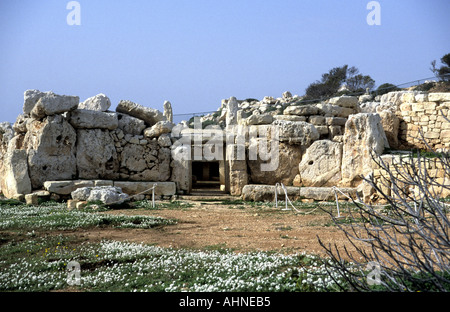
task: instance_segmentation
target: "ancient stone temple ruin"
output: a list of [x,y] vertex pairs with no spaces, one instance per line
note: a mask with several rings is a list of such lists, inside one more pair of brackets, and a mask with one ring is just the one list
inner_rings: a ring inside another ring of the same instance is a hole
[[[450,105],[450,93],[431,93],[416,91],[397,91],[375,97],[371,95],[336,97],[316,104],[304,104],[299,97],[286,92],[280,98],[266,97],[260,101],[255,99],[239,100],[233,97],[222,101],[221,106],[216,113],[174,124],[171,103],[166,100],[163,112],[128,100],[121,100],[114,111],[110,111],[111,101],[105,94],[99,94],[80,103],[79,97],[29,90],[24,93],[23,112],[13,125],[6,122],[0,124],[0,186],[4,197],[22,199],[44,196],[59,200],[71,199],[82,193],[79,189],[91,191],[102,188],[121,194],[135,198],[144,198],[153,192],[160,198],[197,193],[212,189],[219,193],[241,196],[246,200],[272,200],[277,185],[283,185],[291,198],[305,198],[323,200],[335,198],[330,187],[337,186],[348,195],[358,194],[368,200],[374,191],[365,187],[362,178],[371,175],[377,177],[383,173],[371,157],[377,155],[392,162],[403,151],[428,148],[438,151],[448,151],[450,147],[450,123],[447,118]],[[445,172],[439,172],[440,165],[435,163],[436,177],[445,182],[449,178]],[[89,191],[84,199],[92,198]]]

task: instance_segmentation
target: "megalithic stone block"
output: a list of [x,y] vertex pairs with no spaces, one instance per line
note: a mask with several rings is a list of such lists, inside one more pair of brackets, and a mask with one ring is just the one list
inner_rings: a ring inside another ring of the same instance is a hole
[[27,154],[25,150],[13,150],[9,151],[5,154],[3,166],[3,171],[0,176],[1,189],[5,197],[9,198],[13,198],[21,194],[26,194],[31,193],[32,190],[30,178],[28,172]]

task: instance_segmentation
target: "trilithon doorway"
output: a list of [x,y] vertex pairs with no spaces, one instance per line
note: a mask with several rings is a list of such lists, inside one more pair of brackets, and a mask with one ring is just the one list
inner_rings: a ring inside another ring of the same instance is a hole
[[192,161],[192,192],[199,193],[207,193],[214,192],[212,193],[221,192],[220,187],[220,168],[219,161],[212,161],[208,162],[202,161]]

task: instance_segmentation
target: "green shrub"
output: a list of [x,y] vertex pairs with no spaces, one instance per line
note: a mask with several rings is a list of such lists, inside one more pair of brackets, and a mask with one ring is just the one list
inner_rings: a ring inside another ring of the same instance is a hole
[[390,83],[384,83],[377,88],[376,93],[378,95],[382,95],[391,92],[395,91],[399,91],[400,89],[396,86]]

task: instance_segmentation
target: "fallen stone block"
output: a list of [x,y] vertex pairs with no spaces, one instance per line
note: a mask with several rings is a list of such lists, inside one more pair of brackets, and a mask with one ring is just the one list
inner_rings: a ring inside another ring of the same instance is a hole
[[123,100],[119,102],[119,103],[116,109],[117,112],[127,114],[134,117],[138,118],[144,121],[148,126],[152,126],[158,122],[165,120],[163,113],[158,110],[140,105],[127,100]]
[[78,105],[78,109],[83,109],[95,111],[103,112],[107,111],[110,107],[111,103],[110,99],[105,95],[103,94],[99,94],[97,95],[89,98],[82,102]]
[[115,204],[119,204],[129,199],[129,195],[123,192],[120,187],[114,187],[107,186],[103,187],[86,187],[80,188],[76,190],[71,193],[72,199],[82,201],[86,201],[90,202],[99,201],[107,205]]
[[37,194],[35,193],[31,193],[33,194],[26,194],[25,197],[25,201],[27,205],[30,205],[35,206],[39,204],[39,198]]
[[39,94],[39,98],[31,110],[30,114],[32,118],[40,120],[46,116],[49,116],[57,114],[61,114],[76,109],[79,103],[79,96],[74,96],[58,95],[52,92],[47,92],[43,94]]
[[158,137],[163,134],[169,133],[173,130],[174,124],[168,121],[159,121],[151,127],[147,128],[144,132],[144,136],[151,138]]
[[77,203],[81,202],[79,200],[75,200],[71,199],[67,201],[67,208],[68,210],[72,210],[77,208]]

